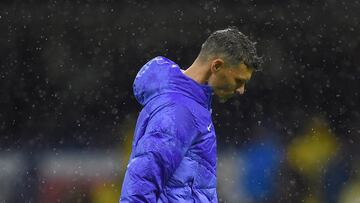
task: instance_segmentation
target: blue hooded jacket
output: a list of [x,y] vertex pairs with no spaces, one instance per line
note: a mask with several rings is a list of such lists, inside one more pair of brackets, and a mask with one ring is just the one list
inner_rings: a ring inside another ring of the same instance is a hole
[[141,68],[136,77],[133,86],[134,94],[137,100],[143,107],[137,120],[130,158],[122,187],[120,202],[217,202],[216,183],[216,138],[211,116],[211,110],[212,88],[206,84],[200,84],[184,74],[176,63],[162,56],[158,56],[149,61]]

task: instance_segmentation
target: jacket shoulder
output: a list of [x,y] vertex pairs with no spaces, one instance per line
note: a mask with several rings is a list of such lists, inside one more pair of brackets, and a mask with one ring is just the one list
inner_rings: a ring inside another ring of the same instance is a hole
[[191,132],[197,131],[197,125],[193,114],[187,105],[178,102],[169,102],[159,106],[155,109],[149,114],[149,122],[146,131],[150,132],[151,131],[156,131],[171,134],[185,133],[186,131]]

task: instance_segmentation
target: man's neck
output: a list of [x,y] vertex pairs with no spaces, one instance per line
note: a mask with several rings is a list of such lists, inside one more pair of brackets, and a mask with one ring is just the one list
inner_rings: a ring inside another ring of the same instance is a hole
[[210,73],[209,69],[205,63],[201,63],[197,58],[194,62],[187,70],[183,71],[183,73],[194,80],[200,84],[205,84],[208,80],[210,76],[211,71]]

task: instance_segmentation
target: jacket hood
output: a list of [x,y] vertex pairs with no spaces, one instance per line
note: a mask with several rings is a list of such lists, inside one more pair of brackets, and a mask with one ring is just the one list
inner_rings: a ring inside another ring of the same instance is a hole
[[210,110],[213,88],[207,84],[200,84],[184,74],[176,63],[165,57],[161,56],[157,56],[149,61],[140,69],[135,78],[133,85],[133,91],[136,99],[141,105],[145,106],[149,101],[158,96],[163,94],[170,93],[180,93],[195,100],[203,106]]

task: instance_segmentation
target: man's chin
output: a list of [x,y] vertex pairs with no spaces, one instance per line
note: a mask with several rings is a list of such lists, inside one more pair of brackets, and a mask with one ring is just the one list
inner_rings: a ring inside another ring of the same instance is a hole
[[216,94],[217,98],[217,99],[220,103],[224,103],[228,101],[228,100],[235,95],[232,94]]
[[218,101],[221,103],[226,103],[224,102],[228,101],[229,98],[227,97],[223,97],[225,98],[218,98]]
[[219,100],[219,103],[226,103],[227,100],[221,100],[223,99]]

